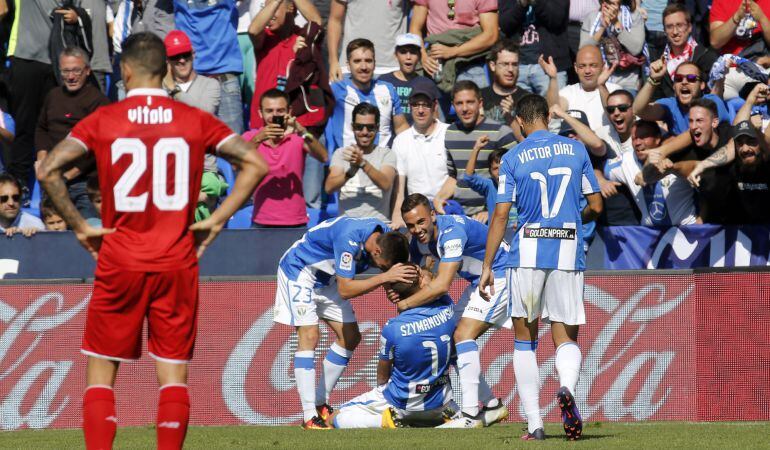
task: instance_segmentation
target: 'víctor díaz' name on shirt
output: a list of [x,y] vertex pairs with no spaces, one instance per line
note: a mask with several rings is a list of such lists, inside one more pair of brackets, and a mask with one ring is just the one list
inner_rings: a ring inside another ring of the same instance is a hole
[[517,155],[521,163],[524,163],[538,159],[542,159],[551,158],[555,155],[567,155],[574,156],[573,144],[565,143],[555,143],[550,146],[525,149],[520,150]]

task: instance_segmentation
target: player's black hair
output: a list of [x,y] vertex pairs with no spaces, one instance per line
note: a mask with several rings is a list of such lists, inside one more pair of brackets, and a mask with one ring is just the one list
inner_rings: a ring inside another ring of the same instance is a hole
[[368,49],[372,51],[374,57],[375,53],[375,49],[374,44],[370,40],[363,38],[357,38],[349,42],[346,48],[346,55],[349,61],[352,52],[360,48]]
[[503,51],[507,51],[513,53],[519,54],[520,50],[519,45],[516,40],[508,38],[502,38],[497,41],[491,48],[488,54],[487,59],[488,62],[492,62],[496,61],[499,53]]
[[427,197],[422,194],[418,193],[414,193],[407,196],[404,200],[401,206],[400,210],[402,215],[403,215],[420,205],[425,206],[430,212],[431,208],[431,204]]
[[[390,283],[390,287],[394,292],[398,294],[400,298],[404,299],[416,293],[419,289],[420,280],[420,276],[416,276],[411,282],[396,282]],[[416,264],[412,263],[407,263],[407,265],[417,268],[419,267]]]
[[455,96],[460,92],[469,90],[474,92],[477,99],[481,99],[481,93],[480,89],[476,83],[470,80],[461,80],[456,82],[452,89],[451,96],[452,100],[454,100]]
[[525,124],[534,124],[540,121],[548,124],[549,110],[548,104],[545,98],[536,94],[527,94],[518,101],[517,108],[517,115]]
[[21,194],[22,188],[22,186],[20,182],[17,178],[10,174],[3,172],[5,173],[0,173],[0,185],[8,183],[15,185]]
[[121,62],[130,65],[133,69],[150,76],[163,78],[167,70],[167,58],[165,46],[162,40],[158,36],[151,32],[141,32],[132,34],[126,39],[122,45]]
[[378,236],[376,242],[381,251],[381,257],[388,262],[391,266],[398,263],[404,263],[408,262],[409,258],[408,240],[404,235],[397,231],[390,231],[392,232],[383,233]]
[[54,215],[61,215],[55,207],[53,203],[49,197],[43,200],[40,205],[40,218],[43,220]]
[[634,99],[634,97],[632,93],[627,90],[623,89],[619,89],[614,91],[608,95],[607,100],[612,97],[622,95],[622,96],[626,96],[630,103],[633,103]]
[[272,88],[264,92],[260,98],[260,108],[265,99],[274,99],[283,98],[286,102],[288,107],[291,102],[288,94],[284,91],[280,90],[276,88]]
[[713,118],[718,117],[718,110],[715,102],[709,99],[705,98],[699,98],[691,101],[690,106],[689,104],[691,110],[694,107],[700,107],[709,110]]
[[647,128],[651,132],[654,137],[662,137],[662,133],[660,127],[657,123],[653,121],[644,120],[640,120],[635,121],[634,126],[638,128],[641,127]]
[[490,167],[491,166],[493,162],[500,162],[505,154],[509,150],[506,148],[498,148],[489,154],[487,159],[488,167]]
[[380,120],[380,112],[378,108],[370,103],[363,102],[356,105],[353,109],[352,113],[352,117],[353,123],[356,123],[356,117],[359,115],[374,115],[375,120],[375,124],[379,124]]

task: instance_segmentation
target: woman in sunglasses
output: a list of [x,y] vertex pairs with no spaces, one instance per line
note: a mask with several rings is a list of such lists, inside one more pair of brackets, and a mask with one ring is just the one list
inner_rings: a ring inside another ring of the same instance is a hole
[[389,223],[391,217],[390,204],[391,193],[396,173],[396,154],[389,148],[375,145],[375,137],[379,128],[380,112],[377,107],[368,103],[359,103],[352,111],[352,127],[356,144],[334,151],[331,161],[329,174],[325,183],[325,190],[329,194],[339,191],[339,213],[351,217],[373,217]]
[[5,173],[0,173],[0,232],[9,237],[17,233],[22,233],[24,236],[28,237],[39,231],[44,229],[44,224],[40,219],[30,214],[21,211],[21,185],[18,180],[9,174]]

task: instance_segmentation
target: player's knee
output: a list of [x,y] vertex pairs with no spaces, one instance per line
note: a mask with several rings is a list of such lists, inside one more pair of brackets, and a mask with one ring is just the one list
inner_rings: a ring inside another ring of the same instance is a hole
[[314,350],[317,346],[319,342],[320,338],[320,333],[318,327],[300,327],[298,330],[298,350]]

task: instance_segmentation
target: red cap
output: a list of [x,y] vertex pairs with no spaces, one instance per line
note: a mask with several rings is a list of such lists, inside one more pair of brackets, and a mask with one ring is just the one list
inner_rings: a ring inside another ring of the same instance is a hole
[[184,32],[179,30],[173,30],[168,33],[164,41],[166,49],[167,55],[169,58],[180,54],[192,52],[192,45],[190,40]]

